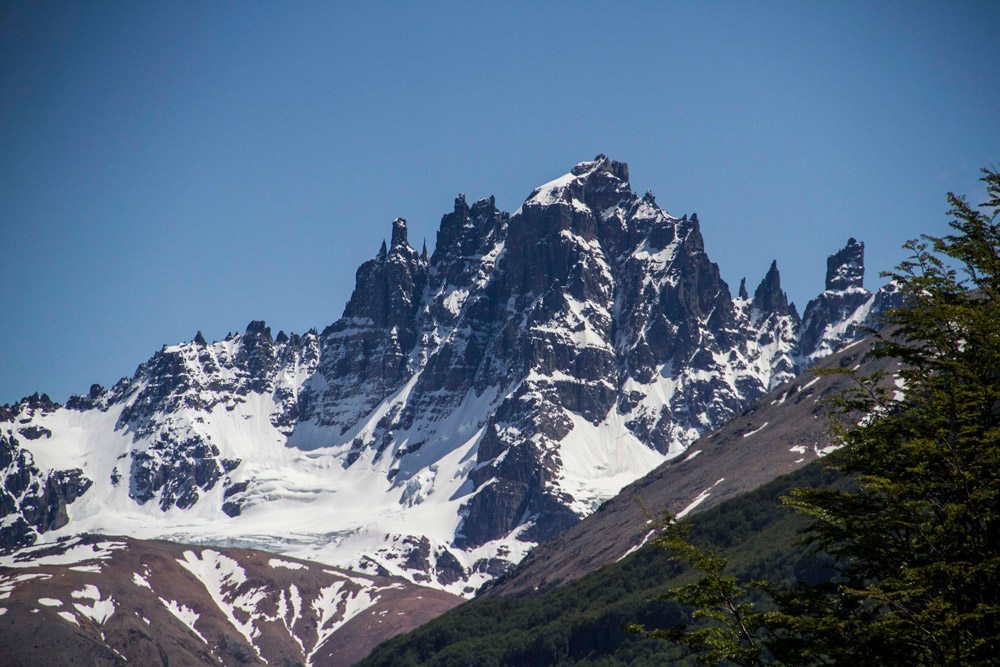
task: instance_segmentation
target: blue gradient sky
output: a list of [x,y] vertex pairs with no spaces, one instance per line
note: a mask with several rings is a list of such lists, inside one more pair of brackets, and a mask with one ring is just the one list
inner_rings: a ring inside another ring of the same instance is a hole
[[734,289],[744,274],[752,288],[776,257],[786,289],[799,306],[822,289],[825,257],[854,235],[868,243],[868,285],[902,258],[901,243],[921,232],[943,232],[948,189],[980,196],[978,168],[1000,160],[1000,2],[633,3],[584,2],[531,4],[347,3],[4,3],[0,7],[0,322],[0,403],[40,390],[58,400],[129,374],[162,344],[190,339],[199,328],[212,340],[264,318],[275,332],[324,327],[341,315],[359,262],[374,255],[394,216],[408,217],[414,246],[425,236],[431,249],[438,222],[458,191],[472,199],[495,193],[499,207],[512,211],[533,188],[599,152],[629,162],[634,190],[651,189],[672,214],[699,212],[708,251]]

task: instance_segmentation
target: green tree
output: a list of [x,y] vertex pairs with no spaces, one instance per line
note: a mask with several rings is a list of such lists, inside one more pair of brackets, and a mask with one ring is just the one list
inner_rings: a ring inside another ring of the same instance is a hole
[[686,563],[703,574],[697,581],[668,590],[662,597],[693,607],[693,623],[647,631],[641,625],[633,624],[626,627],[629,631],[675,642],[684,646],[704,664],[714,664],[725,661],[748,667],[761,664],[760,631],[766,627],[766,614],[760,611],[751,599],[747,589],[734,577],[725,575],[727,560],[715,551],[695,547],[688,539],[691,523],[678,523],[673,515],[667,514],[663,517],[655,544],[671,553],[674,560]]
[[[835,575],[820,585],[799,584],[786,589],[757,585],[770,596],[765,612],[751,607],[752,592],[733,580],[713,589],[711,581],[723,581],[724,562],[693,559],[690,545],[671,537],[665,543],[705,574],[698,584],[705,595],[688,599],[711,625],[656,633],[678,639],[710,662],[809,664],[858,664],[957,665],[996,664],[1000,651],[1000,298],[1000,173],[985,169],[987,200],[977,208],[949,192],[952,233],[940,237],[924,236],[905,245],[912,255],[891,274],[905,305],[888,313],[873,354],[900,360],[898,379],[887,387],[883,377],[858,378],[858,387],[838,400],[841,415],[855,415],[852,425],[837,433],[844,446],[826,458],[826,463],[848,475],[845,487],[797,489],[784,502],[811,519],[803,542],[834,557]],[[734,631],[734,607],[756,621],[748,634]],[[699,647],[698,633],[711,627],[717,642]]]

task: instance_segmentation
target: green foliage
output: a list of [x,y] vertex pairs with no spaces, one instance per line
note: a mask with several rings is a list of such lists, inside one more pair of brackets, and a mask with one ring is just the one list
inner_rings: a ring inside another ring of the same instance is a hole
[[[978,210],[950,193],[953,233],[940,237],[925,236],[906,245],[913,255],[890,275],[902,293],[904,306],[887,314],[888,333],[876,344],[874,355],[901,360],[897,387],[887,387],[882,377],[857,378],[857,388],[838,399],[839,415],[855,419],[838,433],[844,446],[826,460],[853,482],[842,488],[803,488],[794,490],[783,502],[811,520],[803,535],[807,543],[835,559],[836,571],[827,581],[757,586],[769,593],[769,611],[755,611],[738,580],[722,575],[726,562],[674,535],[661,543],[704,574],[695,588],[675,589],[675,595],[692,606],[702,623],[693,629],[681,626],[650,634],[669,637],[694,650],[708,663],[850,664],[962,665],[995,664],[1000,649],[1000,275],[1000,174],[984,169],[988,200]],[[754,623],[736,627],[739,616],[752,619]]]
[[674,516],[666,514],[661,525],[660,534],[654,544],[666,550],[673,559],[687,564],[705,575],[696,581],[668,590],[663,598],[677,601],[694,609],[693,618],[703,622],[694,627],[684,623],[647,632],[643,626],[636,624],[627,625],[628,631],[679,643],[698,656],[699,661],[705,664],[716,664],[725,660],[741,665],[760,665],[761,652],[755,637],[764,625],[766,614],[760,611],[750,597],[748,590],[733,576],[723,575],[729,561],[715,550],[696,547],[688,539],[691,527],[689,523],[677,523]]

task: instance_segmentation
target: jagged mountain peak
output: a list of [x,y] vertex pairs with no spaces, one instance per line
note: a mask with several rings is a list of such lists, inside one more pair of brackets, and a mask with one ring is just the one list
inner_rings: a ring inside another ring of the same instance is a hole
[[265,321],[261,320],[253,320],[246,326],[245,333],[247,336],[256,335],[262,336],[264,338],[271,339],[271,332]]
[[523,206],[547,206],[563,204],[582,210],[588,210],[598,213],[615,204],[622,198],[632,194],[629,182],[629,171],[626,163],[611,160],[600,153],[594,160],[577,163],[568,173],[535,189],[524,202]]
[[776,260],[773,260],[767,272],[755,291],[752,302],[754,309],[765,315],[769,314],[788,315],[794,310],[794,306],[789,304],[786,293],[781,289],[780,274]]
[[745,301],[749,299],[749,296],[746,285],[746,277],[742,277],[740,283],[738,293],[739,298]]
[[628,183],[629,179],[629,172],[627,163],[612,160],[603,154],[599,154],[591,161],[586,161],[578,163],[572,168],[571,173],[577,176],[587,176],[601,172],[608,173],[623,183]]
[[851,237],[844,248],[828,257],[827,263],[826,284],[826,290],[836,291],[854,288],[862,289],[864,280],[864,243]]
[[393,249],[403,246],[408,246],[408,240],[407,223],[405,219],[400,217],[398,217],[393,220],[390,247]]
[[459,194],[455,199],[453,211],[442,216],[431,261],[432,266],[442,265],[444,270],[455,270],[459,267],[443,267],[461,257],[469,257],[484,250],[484,244],[499,231],[506,223],[508,216],[496,209],[494,196],[479,199],[469,206],[464,194]]
[[864,273],[864,244],[851,236],[844,248],[829,256],[827,260],[826,290],[808,303],[803,315],[797,353],[800,363],[811,363],[833,352],[846,342],[857,338],[863,331],[863,327],[870,325],[883,309],[882,303],[892,295],[878,296],[879,304],[874,304],[873,295],[863,287]]

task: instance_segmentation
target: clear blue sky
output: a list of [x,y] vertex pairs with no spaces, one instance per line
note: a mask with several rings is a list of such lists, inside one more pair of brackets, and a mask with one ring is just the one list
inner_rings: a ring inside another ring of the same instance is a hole
[[708,251],[734,289],[744,274],[752,288],[777,258],[786,290],[799,306],[822,289],[825,257],[854,235],[868,244],[868,286],[903,256],[899,245],[920,232],[943,232],[946,190],[980,194],[978,168],[1000,161],[1000,2],[795,2],[767,3],[451,3],[2,3],[0,14],[0,403],[40,390],[58,400],[129,374],[163,344],[190,339],[199,328],[212,340],[264,318],[275,332],[321,328],[340,316],[360,262],[374,255],[396,215],[409,218],[413,244],[433,235],[457,191],[474,198],[495,194],[500,207],[512,211],[533,188],[600,152],[630,163],[634,190],[653,189],[659,203],[674,214],[699,212]]

